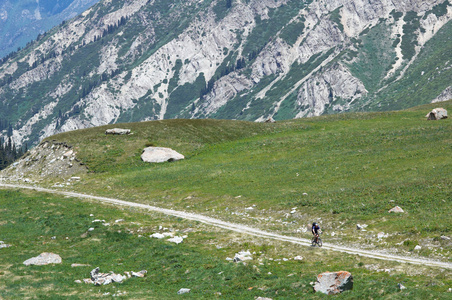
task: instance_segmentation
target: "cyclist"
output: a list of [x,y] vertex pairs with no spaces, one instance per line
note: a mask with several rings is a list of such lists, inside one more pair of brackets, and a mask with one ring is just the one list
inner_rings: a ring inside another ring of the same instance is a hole
[[316,239],[316,243],[318,241],[320,230],[320,225],[319,227],[318,223],[314,222],[312,225],[312,230],[311,230],[313,235],[314,235]]

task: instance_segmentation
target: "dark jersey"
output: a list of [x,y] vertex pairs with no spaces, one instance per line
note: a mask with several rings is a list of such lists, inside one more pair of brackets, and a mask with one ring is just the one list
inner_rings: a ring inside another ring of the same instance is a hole
[[318,225],[312,227],[312,232],[316,234],[318,234],[319,229],[320,231],[320,226]]

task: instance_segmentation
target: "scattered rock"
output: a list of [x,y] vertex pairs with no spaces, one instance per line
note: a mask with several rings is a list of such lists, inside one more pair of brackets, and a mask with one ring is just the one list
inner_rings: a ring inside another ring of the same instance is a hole
[[[147,272],[147,270],[142,270],[138,272],[135,272],[131,271],[132,278],[133,277],[137,277],[142,278],[146,276]],[[129,275],[128,277],[130,278]]]
[[444,240],[450,241],[452,239],[449,237],[445,236],[441,236],[441,239]]
[[301,256],[297,256],[293,259],[296,261],[302,261],[303,259],[303,257]]
[[51,141],[45,141],[26,153],[12,165],[2,171],[3,175],[10,181],[22,181],[26,183],[32,183],[37,181],[41,178],[59,178],[64,180],[76,175],[88,172],[87,168],[77,158],[77,153],[72,147],[63,142]]
[[174,242],[173,243],[179,244],[183,242],[183,238],[179,236],[176,236],[167,240],[170,242]]
[[71,263],[71,267],[88,267],[92,265],[87,264],[83,264],[73,263],[72,265]]
[[63,154],[63,158],[67,158],[71,157],[74,153],[74,151],[72,150],[70,150],[68,151]]
[[113,273],[114,272],[108,273],[100,273],[100,269],[101,268],[97,267],[91,271],[90,274],[90,279],[84,279],[84,282],[87,283],[93,284],[97,286],[102,285],[107,285],[113,282],[115,282],[120,283],[126,279],[127,279],[127,277],[122,275]]
[[62,262],[62,258],[57,254],[44,252],[39,255],[39,256],[31,258],[23,262],[23,264],[27,266],[30,265],[40,265],[57,264],[61,264]]
[[80,280],[76,280],[73,282],[80,284],[83,282]]
[[344,291],[353,289],[353,277],[350,272],[344,271],[340,271],[338,272],[327,272],[317,275],[317,281],[313,287],[315,292],[321,292],[328,295],[336,294],[340,293]]
[[416,245],[414,249],[415,251],[419,251],[423,248],[419,245]]
[[400,283],[398,283],[398,287],[401,291],[402,290],[406,289],[406,287]]
[[435,108],[425,116],[427,119],[428,120],[436,120],[445,119],[448,117],[447,114],[447,110],[443,108]]
[[127,135],[131,133],[131,130],[129,129],[114,128],[112,129],[107,129],[105,132],[106,135],[110,134],[115,135]]
[[379,239],[388,237],[388,234],[383,233],[385,232],[381,232],[377,234],[377,238]]
[[260,297],[256,298],[256,300],[274,300],[271,298],[263,297]]
[[162,239],[165,238],[165,235],[164,235],[160,233],[155,233],[149,236],[152,238]]
[[357,226],[356,224],[357,230],[361,230],[366,228],[369,226],[366,224],[357,224]]
[[395,206],[395,207],[389,210],[388,212],[390,213],[394,212],[395,213],[402,213],[404,212],[403,209],[398,206]]
[[6,244],[2,241],[0,241],[0,249],[3,248],[7,248],[12,246],[10,244]]
[[187,288],[182,288],[176,293],[179,295],[189,293],[191,290]]
[[144,162],[153,163],[158,163],[181,160],[185,158],[183,155],[169,148],[157,147],[149,147],[144,149],[141,158]]
[[233,260],[235,262],[241,262],[249,260],[253,260],[252,255],[249,251],[242,251],[240,252],[235,254],[235,256]]

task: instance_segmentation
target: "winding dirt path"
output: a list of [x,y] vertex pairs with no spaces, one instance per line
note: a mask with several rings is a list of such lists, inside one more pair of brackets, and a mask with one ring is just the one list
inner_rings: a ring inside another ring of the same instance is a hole
[[[288,242],[305,246],[311,246],[311,241],[307,239],[282,235],[265,231],[244,225],[236,224],[198,214],[189,213],[170,209],[166,209],[144,204],[125,201],[117,199],[96,196],[79,193],[55,190],[45,188],[29,186],[0,183],[0,187],[7,188],[22,189],[26,189],[79,198],[95,200],[101,202],[130,207],[134,207],[182,218],[184,219],[198,221],[206,224],[233,231],[254,236]],[[408,263],[443,268],[452,269],[452,263],[416,258],[400,256],[384,253],[377,251],[361,250],[361,249],[342,246],[327,243],[323,243],[323,248],[329,250],[335,251],[388,261],[394,261],[402,263]]]

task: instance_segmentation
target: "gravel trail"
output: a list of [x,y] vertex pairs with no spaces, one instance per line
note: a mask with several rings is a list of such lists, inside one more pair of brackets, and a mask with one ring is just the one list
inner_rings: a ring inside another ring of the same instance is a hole
[[[288,242],[304,246],[311,246],[311,241],[307,239],[303,238],[282,235],[243,225],[227,222],[217,219],[198,214],[191,213],[169,209],[161,208],[149,205],[120,200],[112,198],[95,196],[72,192],[56,190],[38,187],[10,184],[0,183],[0,187],[7,188],[22,189],[26,189],[79,198],[90,199],[102,202],[129,207],[134,207],[148,210],[189,220],[198,221],[206,224],[233,231],[254,236]],[[394,261],[402,263],[408,263],[433,267],[452,269],[452,263],[444,262],[433,260],[393,255],[379,251],[372,251],[336,245],[328,243],[323,243],[323,249],[335,251],[388,261]]]

